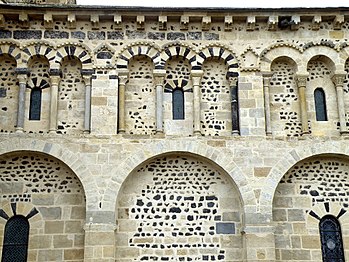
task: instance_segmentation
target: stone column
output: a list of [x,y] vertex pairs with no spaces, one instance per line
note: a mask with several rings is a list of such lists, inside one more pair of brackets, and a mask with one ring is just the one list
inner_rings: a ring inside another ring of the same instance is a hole
[[51,84],[50,91],[50,112],[49,129],[49,133],[56,133],[57,129],[57,124],[58,104],[58,94],[59,84],[61,80],[61,70],[57,69],[50,69],[50,80]]
[[125,133],[126,124],[125,113],[125,98],[126,84],[128,80],[128,71],[120,71],[118,76],[119,78],[119,102],[118,109],[119,107],[118,118],[118,133],[122,133],[121,134]]
[[203,74],[203,70],[192,70],[191,72],[191,76],[193,84],[193,117],[194,135],[201,135],[201,89],[200,91],[201,83],[201,79]]
[[158,70],[154,70],[153,72],[156,90],[156,133],[163,133],[163,94],[164,86],[163,88],[164,77],[166,74],[166,70],[162,70],[160,69]]
[[84,261],[87,262],[115,262],[115,234],[116,226],[115,224],[97,223],[86,223],[84,227],[85,232],[84,255]]
[[231,95],[231,103],[232,123],[232,135],[238,135],[240,134],[239,115],[238,93],[238,74],[233,72],[228,72],[227,77],[227,79],[229,83]]
[[338,113],[339,117],[340,127],[340,133],[343,134],[348,134],[349,132],[346,126],[345,112],[344,97],[343,87],[346,74],[344,73],[342,74],[335,74],[332,79],[334,83],[336,88],[337,98]]
[[85,85],[85,105],[84,124],[84,130],[83,132],[87,134],[90,133],[91,129],[91,86],[91,82],[93,71],[89,70],[81,70],[82,74]]
[[270,102],[270,94],[269,90],[271,78],[273,74],[272,72],[266,72],[268,73],[263,73],[263,88],[264,98],[265,116],[266,133],[267,137],[268,135],[272,135],[271,124]]
[[23,132],[24,127],[25,109],[25,94],[27,83],[27,74],[28,72],[26,68],[17,68],[16,70],[17,76],[19,83],[19,89],[18,102],[17,115],[16,132]]
[[299,74],[296,76],[298,89],[299,90],[300,110],[301,117],[302,131],[302,135],[307,134],[309,134],[308,119],[307,105],[306,98],[306,86],[308,74]]

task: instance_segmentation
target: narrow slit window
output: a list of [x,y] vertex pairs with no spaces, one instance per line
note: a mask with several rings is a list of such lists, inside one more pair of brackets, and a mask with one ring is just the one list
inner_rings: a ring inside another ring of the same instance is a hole
[[41,107],[42,93],[42,89],[37,87],[36,87],[31,90],[30,100],[29,119],[30,120],[40,120],[41,112]]
[[339,262],[344,262],[344,256],[342,236],[340,224],[336,217],[329,215],[325,215],[320,221],[319,226],[321,242],[322,253],[323,261],[326,262],[330,262],[334,261]]
[[314,92],[315,107],[316,113],[316,120],[319,121],[326,121],[328,120],[327,116],[327,112],[326,103],[325,94],[322,88],[317,88]]
[[23,216],[19,215],[15,215],[8,220],[5,226],[4,235],[2,255],[2,262],[20,262],[27,261],[27,255],[29,236],[29,223],[27,218]]
[[183,89],[177,88],[173,90],[172,97],[172,103],[173,115],[173,119],[176,120],[184,119],[184,94]]

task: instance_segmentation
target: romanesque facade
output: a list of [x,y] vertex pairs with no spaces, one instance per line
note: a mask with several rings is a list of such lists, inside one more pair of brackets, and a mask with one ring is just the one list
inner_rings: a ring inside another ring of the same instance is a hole
[[300,261],[346,261],[349,257],[349,8],[308,9],[179,9],[76,6],[72,1],[8,1],[0,7],[0,252],[3,261],[115,261],[120,262],[143,261]]

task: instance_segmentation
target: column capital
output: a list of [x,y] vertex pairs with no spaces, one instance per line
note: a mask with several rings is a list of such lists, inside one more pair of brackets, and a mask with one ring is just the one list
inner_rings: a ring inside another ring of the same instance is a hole
[[164,78],[166,74],[166,70],[161,70],[157,69],[153,71],[154,81],[156,86],[159,86],[163,84]]
[[86,86],[87,85],[91,85],[91,81],[92,75],[82,75],[83,80]]
[[59,75],[50,75],[51,86],[52,85],[59,85],[59,83],[61,80],[61,76]]
[[203,75],[203,70],[191,70],[191,77],[193,82],[193,86],[199,86],[200,84],[201,78]]
[[128,80],[129,71],[127,70],[119,70],[118,73],[119,84],[122,85],[126,85],[126,84]]
[[344,85],[344,81],[346,76],[346,73],[337,73],[333,75],[332,80],[336,87],[337,86],[342,86]]
[[261,72],[264,79],[265,78],[271,78],[274,74],[274,72],[268,71],[264,71],[266,72]]
[[19,74],[18,73],[17,78],[20,84],[26,84],[27,82],[28,77],[27,74]]
[[157,69],[153,70],[153,73],[154,77],[164,77],[166,74],[166,70],[164,69]]
[[309,74],[296,74],[296,78],[297,86],[300,87],[306,87],[307,77],[308,79]]

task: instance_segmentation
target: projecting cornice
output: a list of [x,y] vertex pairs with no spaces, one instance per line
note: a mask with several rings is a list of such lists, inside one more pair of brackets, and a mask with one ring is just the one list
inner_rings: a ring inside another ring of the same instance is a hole
[[28,28],[30,20],[42,20],[47,29],[52,28],[55,21],[65,21],[71,29],[75,28],[77,22],[82,21],[91,23],[92,29],[98,30],[103,22],[113,22],[116,30],[121,30],[123,22],[128,21],[137,23],[137,30],[144,30],[148,22],[152,23],[156,22],[159,30],[166,30],[169,21],[179,23],[181,30],[189,30],[190,24],[200,22],[203,31],[208,30],[212,23],[222,23],[222,27],[226,31],[231,31],[233,27],[234,23],[246,23],[246,31],[255,31],[257,24],[265,24],[268,31],[287,30],[298,30],[300,26],[303,22],[310,23],[312,30],[319,30],[322,22],[333,23],[333,30],[341,30],[344,23],[349,20],[349,8],[345,7],[333,8],[282,8],[278,9],[268,8],[264,9],[260,8],[167,8],[99,6],[53,5],[34,5],[12,4],[0,4],[0,27],[4,27],[6,20],[17,21],[22,28]]

